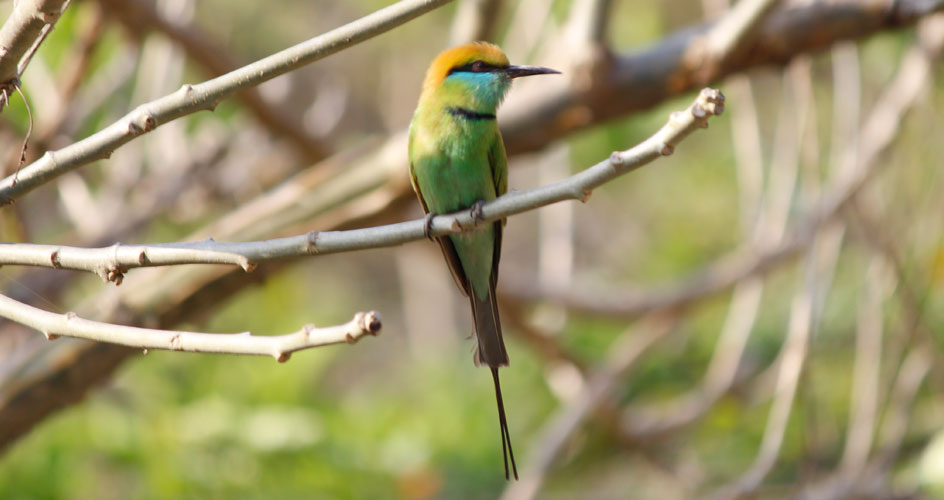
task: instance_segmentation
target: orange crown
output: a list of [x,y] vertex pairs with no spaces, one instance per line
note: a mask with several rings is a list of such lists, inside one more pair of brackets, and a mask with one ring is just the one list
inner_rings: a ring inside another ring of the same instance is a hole
[[478,41],[448,49],[440,53],[433,61],[427,71],[423,86],[423,94],[437,87],[448,75],[451,69],[471,63],[478,60],[491,65],[501,67],[509,65],[508,58],[498,46],[484,41]]

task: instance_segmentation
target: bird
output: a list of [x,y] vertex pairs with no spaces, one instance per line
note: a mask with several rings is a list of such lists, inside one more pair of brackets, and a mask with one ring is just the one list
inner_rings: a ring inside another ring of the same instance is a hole
[[[432,215],[469,209],[474,220],[481,219],[481,205],[507,192],[507,158],[504,144],[496,119],[496,111],[516,77],[561,73],[547,67],[510,65],[508,58],[496,44],[479,41],[447,49],[434,59],[427,70],[418,103],[410,124],[409,141],[409,169],[412,186],[426,215],[425,234],[430,237]],[[472,359],[476,366],[488,366],[492,374],[497,403],[505,470],[505,479],[509,481],[509,457],[514,478],[518,478],[497,369],[510,363],[504,343],[496,298],[496,290],[504,220],[478,226],[475,230],[436,238],[449,269],[459,288],[470,300],[477,343]]]

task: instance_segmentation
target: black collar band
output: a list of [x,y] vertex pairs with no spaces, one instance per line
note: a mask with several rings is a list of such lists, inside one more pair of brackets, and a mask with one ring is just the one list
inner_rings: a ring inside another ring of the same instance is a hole
[[450,114],[468,120],[495,120],[496,118],[495,114],[491,113],[482,113],[473,111],[459,107],[450,107],[446,109]]

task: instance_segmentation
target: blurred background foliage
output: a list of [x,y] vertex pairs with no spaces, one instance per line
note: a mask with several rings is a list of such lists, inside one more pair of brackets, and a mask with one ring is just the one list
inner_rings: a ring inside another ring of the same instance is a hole
[[[494,498],[504,489],[491,380],[472,366],[469,315],[431,242],[294,261],[179,328],[226,332],[285,333],[305,323],[336,324],[367,308],[383,312],[384,333],[357,344],[300,352],[283,365],[266,358],[150,352],[123,365],[111,380],[80,403],[45,420],[6,451],[0,462],[0,498]],[[675,281],[735,249],[744,238],[739,213],[739,192],[729,113],[685,141],[673,155],[598,190],[588,203],[549,208],[553,220],[569,220],[564,282],[641,290]],[[604,417],[590,419],[568,443],[542,490],[540,498],[686,498],[726,484],[752,465],[766,427],[776,363],[789,321],[792,294],[805,277],[801,258],[765,276],[765,293],[741,362],[739,382],[697,422],[655,442],[635,443],[615,438]],[[120,193],[95,207],[137,214],[135,203],[154,205],[120,236],[124,243],[179,240],[309,165],[298,153],[257,126],[240,102],[229,99],[213,113],[199,113],[167,125],[76,174],[91,196]],[[427,63],[447,45],[456,7],[450,4],[379,37],[261,86],[262,94],[336,151],[363,147],[408,125]],[[526,469],[550,419],[573,395],[574,379],[520,337],[522,323],[543,331],[587,366],[599,366],[630,323],[515,297],[516,284],[547,280],[544,228],[553,223],[539,210],[511,218],[507,227],[501,270],[509,285],[504,321],[513,365],[501,373],[519,465]],[[852,231],[844,245],[814,333],[778,460],[760,494],[775,497],[836,467],[845,442],[850,408],[857,310],[872,249]],[[162,34],[134,33],[103,13],[97,1],[71,4],[22,80],[35,115],[43,116],[43,94],[94,23],[103,23],[89,63],[88,79],[110,75],[77,91],[84,100],[101,103],[46,143],[55,148],[103,128],[136,105],[210,76]],[[876,184],[884,228],[901,250],[906,270],[919,288],[922,320],[941,342],[944,260],[940,238],[943,78],[938,63],[933,86],[906,120]],[[382,0],[250,2],[173,0],[157,3],[170,16],[192,20],[242,65],[389,4]],[[727,291],[683,312],[669,335],[647,351],[616,391],[611,406],[655,407],[697,387],[715,351],[731,297]],[[572,134],[545,151],[513,158],[510,186],[529,188],[580,170],[645,138],[692,98],[686,95],[637,114]],[[941,418],[944,409],[938,365],[915,399],[904,447],[891,469],[890,485],[925,495],[944,494]],[[632,51],[703,19],[700,2],[623,0],[613,4],[607,36],[614,52]],[[78,227],[55,185],[42,188],[16,207],[18,222],[4,218],[4,239],[62,243],[92,241],[110,234],[87,212],[86,228]],[[830,55],[824,52],[809,60],[815,125],[798,184],[821,182],[828,174],[834,94]],[[913,28],[874,36],[857,44],[864,116],[916,37]],[[750,70],[765,161],[771,157],[786,92],[782,67]],[[899,303],[883,300],[885,336],[880,382],[885,395],[895,373],[908,327]],[[107,285],[90,276],[67,275],[62,292],[33,298],[43,308],[63,312]],[[13,145],[29,123],[21,100],[15,98],[1,116],[4,144]],[[195,163],[178,188],[150,201],[152,184],[176,163]],[[411,200],[382,215],[389,221],[419,217],[419,210]],[[21,270],[5,267],[0,272],[6,290],[26,287]],[[513,23],[510,0],[496,18],[501,45]],[[551,26],[565,23],[570,1],[551,1]],[[134,270],[122,286],[135,288]],[[802,213],[800,195],[790,211]]]

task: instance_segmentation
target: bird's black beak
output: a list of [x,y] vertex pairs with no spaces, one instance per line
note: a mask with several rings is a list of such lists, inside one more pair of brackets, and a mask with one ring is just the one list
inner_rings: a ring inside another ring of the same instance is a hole
[[509,66],[501,70],[511,78],[515,78],[543,74],[560,74],[560,72],[556,70],[544,67],[520,65],[522,66]]

